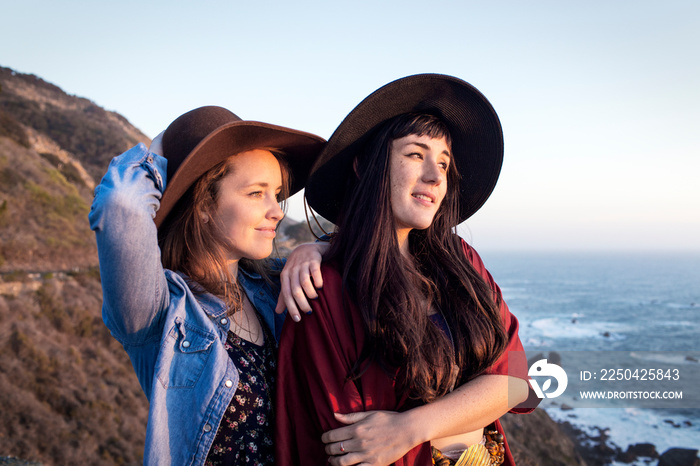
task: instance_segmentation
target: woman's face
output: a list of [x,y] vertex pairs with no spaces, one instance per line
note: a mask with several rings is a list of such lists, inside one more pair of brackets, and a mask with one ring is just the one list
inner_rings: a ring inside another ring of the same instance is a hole
[[445,196],[447,188],[447,172],[451,159],[449,148],[444,138],[434,139],[428,136],[409,135],[392,141],[390,151],[391,204],[396,226],[400,241],[407,236],[411,229],[425,229],[430,226]]
[[242,258],[255,259],[263,259],[271,254],[277,225],[284,215],[278,201],[278,196],[282,189],[282,177],[279,163],[271,152],[264,150],[253,150],[240,153],[230,158],[231,170],[219,183],[218,198],[213,216],[230,242],[229,259],[236,261]]

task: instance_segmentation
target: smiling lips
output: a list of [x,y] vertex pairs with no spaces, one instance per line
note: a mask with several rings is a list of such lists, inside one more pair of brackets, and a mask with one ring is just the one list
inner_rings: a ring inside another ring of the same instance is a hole
[[413,192],[412,197],[417,200],[422,204],[428,206],[432,206],[435,202],[435,197],[433,194],[429,193],[419,192],[421,193],[414,193]]
[[271,238],[274,238],[276,235],[276,227],[259,227],[261,228],[256,228],[256,230],[262,233],[262,234]]

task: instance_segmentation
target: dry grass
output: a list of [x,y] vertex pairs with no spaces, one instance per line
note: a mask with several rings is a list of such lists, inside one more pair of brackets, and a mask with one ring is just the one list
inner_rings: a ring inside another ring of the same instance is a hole
[[37,291],[11,296],[0,296],[0,408],[3,417],[0,426],[0,450],[3,454],[48,464],[139,464],[142,457],[148,406],[126,354],[105,328],[100,318],[101,294],[99,280],[93,272],[60,279],[48,277]]

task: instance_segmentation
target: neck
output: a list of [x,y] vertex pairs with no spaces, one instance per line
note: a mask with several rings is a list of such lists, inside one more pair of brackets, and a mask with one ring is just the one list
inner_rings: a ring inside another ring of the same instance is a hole
[[406,258],[410,257],[408,238],[411,229],[399,229],[396,231],[399,248],[402,255]]
[[230,260],[229,260],[228,264],[229,270],[232,276],[233,277],[237,277],[238,264],[238,260],[237,259],[233,260],[234,259]]

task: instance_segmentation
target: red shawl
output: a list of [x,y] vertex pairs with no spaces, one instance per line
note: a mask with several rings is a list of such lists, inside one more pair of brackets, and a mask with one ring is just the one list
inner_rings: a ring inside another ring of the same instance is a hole
[[[322,433],[345,425],[334,419],[333,412],[346,413],[371,410],[401,411],[409,408],[397,400],[392,379],[375,364],[371,364],[359,380],[346,382],[346,376],[359,358],[364,338],[361,318],[355,307],[343,303],[341,274],[331,265],[323,264],[322,269],[324,284],[317,299],[312,302],[313,313],[304,317],[298,324],[288,318],[284,326],[279,346],[278,375],[276,383],[276,465],[287,466],[326,465],[328,457],[321,439]],[[501,309],[504,326],[509,336],[509,343],[504,355],[484,373],[491,374],[515,375],[527,380],[527,366],[521,342],[518,336],[518,321],[503,303]],[[430,442],[426,442],[414,448],[394,464],[398,466],[419,465],[432,465]],[[500,291],[475,251],[463,242],[465,253],[472,264],[496,293]],[[511,369],[509,373],[507,353],[516,351],[521,352],[522,358],[510,357]],[[514,463],[506,442],[506,465]],[[529,412],[533,409],[516,409],[512,412]],[[513,367],[513,360],[519,361],[517,369]],[[496,428],[503,432],[498,420]]]

